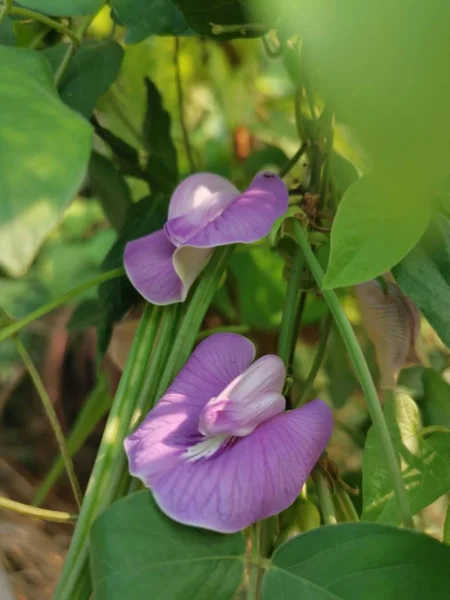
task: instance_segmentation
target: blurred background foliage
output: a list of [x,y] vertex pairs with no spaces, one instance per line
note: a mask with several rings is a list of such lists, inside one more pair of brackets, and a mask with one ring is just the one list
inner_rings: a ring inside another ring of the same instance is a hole
[[[376,206],[374,234],[361,232],[371,243],[364,251],[373,258],[373,277],[403,258],[423,233],[433,210],[449,217],[448,189],[448,105],[450,79],[443,74],[449,63],[442,36],[426,26],[430,8],[423,2],[406,26],[400,19],[406,0],[382,3],[373,14],[356,1],[347,3],[347,10],[326,11],[323,1],[260,3],[255,19],[264,30],[277,23],[284,11],[296,17],[293,31],[285,19],[280,36],[302,36],[304,69],[295,68],[299,47],[288,43],[283,55],[272,57],[250,25],[244,36],[225,27],[240,23],[242,2],[229,2],[223,27],[212,40],[208,0],[201,3],[203,10],[199,19],[188,0],[179,1],[158,21],[160,2],[155,2],[153,18],[146,20],[140,1],[114,0],[114,14],[104,5],[87,29],[86,42],[61,79],[60,92],[78,132],[89,118],[95,132],[89,167],[76,198],[52,206],[51,213],[37,212],[15,232],[27,254],[10,256],[8,224],[0,228],[1,267],[0,276],[1,306],[15,320],[101,272],[120,265],[128,221],[145,232],[149,220],[160,218],[148,210],[149,195],[159,194],[163,206],[168,194],[157,159],[161,157],[173,181],[189,175],[177,78],[182,80],[184,99],[184,123],[189,133],[196,170],[217,172],[244,188],[259,169],[280,169],[300,146],[295,113],[299,71],[307,78],[321,110],[327,98],[336,113],[330,157],[336,205],[354,182],[368,186],[357,188],[358,203],[365,194]],[[100,422],[76,456],[76,467],[84,484],[89,475],[106,411],[121,372],[108,354],[99,363],[95,327],[99,326],[101,351],[106,351],[112,327],[138,298],[124,278],[99,292],[92,288],[61,309],[32,324],[22,337],[37,362],[66,432],[72,428],[90,393],[104,398],[91,423]],[[202,328],[239,325],[257,344],[259,354],[275,352],[290,265],[282,251],[266,239],[250,246],[239,245]],[[10,474],[9,493],[18,480],[17,499],[30,502],[53,462],[55,446],[11,339],[0,345],[0,411],[3,421],[1,452]],[[368,412],[340,337],[332,326],[325,359],[309,395],[323,397],[335,407],[336,429],[329,453],[354,487],[361,487],[362,450],[369,425]],[[396,267],[394,274],[424,311],[421,328],[426,363],[401,372],[399,387],[419,404],[423,428],[437,425],[450,428],[450,352],[443,342],[449,326],[434,298],[414,298],[417,286],[407,289],[418,260],[427,261],[423,254]],[[316,292],[308,294],[295,354],[293,397],[299,396],[315,357],[327,308],[322,297]],[[0,44],[36,48],[55,70],[65,50],[60,35],[46,26],[29,20],[6,18],[0,27]],[[377,382],[379,380],[374,350],[367,338],[351,287],[339,293]],[[346,258],[355,250],[350,246],[342,256],[332,237],[329,279],[333,285],[346,286],[362,281],[360,272],[347,270]],[[304,157],[285,178],[291,190],[308,181],[311,164]],[[53,507],[69,505],[71,500],[64,477],[51,493]],[[417,72],[428,74],[418,85],[415,74],[404,68],[405,52],[414,47]],[[425,522],[434,534],[442,524],[442,509]],[[343,209],[335,230],[355,232]],[[72,154],[75,140],[61,151],[65,163],[77,160]],[[445,299],[448,295],[448,258],[440,271],[447,272],[447,282],[440,283]],[[371,39],[361,37],[368,27],[360,26],[372,18]],[[39,132],[30,131],[28,140],[39,148]],[[301,109],[312,117],[307,97],[301,98]],[[151,36],[175,31],[183,37]],[[439,225],[445,243],[448,222]],[[40,3],[29,0],[22,5],[36,9]],[[391,37],[383,30],[400,23]],[[59,3],[52,2],[52,15],[58,15]],[[389,139],[396,142],[386,145],[385,128],[390,128]],[[99,376],[99,371],[108,373],[108,385]],[[370,171],[375,178],[357,180]],[[193,28],[206,36],[193,36]],[[393,251],[384,255],[385,244]],[[356,53],[358,45],[368,51]]]

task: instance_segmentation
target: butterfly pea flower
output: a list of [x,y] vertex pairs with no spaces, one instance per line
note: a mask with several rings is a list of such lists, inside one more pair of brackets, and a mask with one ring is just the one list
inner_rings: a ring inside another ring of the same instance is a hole
[[254,362],[255,347],[248,339],[238,334],[218,333],[211,336],[199,344],[166,393],[133,434],[124,441],[131,474],[139,479],[151,490],[158,505],[172,519],[185,524],[225,533],[236,532],[257,521],[278,513],[293,503],[327,444],[332,433],[333,419],[331,409],[322,400],[315,400],[297,409],[285,411],[285,400],[282,394],[286,370],[281,359],[274,355],[266,355]]
[[375,348],[377,362],[380,372],[380,389],[394,389],[401,369],[407,366],[422,363],[418,346],[418,340],[420,329],[420,312],[416,306],[386,274],[383,278],[383,286],[377,279],[354,286],[359,305],[363,324],[368,336]]
[[128,243],[125,249],[124,266],[131,283],[146,300],[157,305],[165,305],[184,301],[192,284],[210,259],[215,247],[236,243],[252,243],[268,235],[275,220],[287,211],[288,203],[288,192],[282,180],[272,172],[261,172],[255,176],[249,187],[242,193],[228,180],[218,175],[207,173],[199,173],[186,178],[175,190],[170,201],[167,221],[162,229]]

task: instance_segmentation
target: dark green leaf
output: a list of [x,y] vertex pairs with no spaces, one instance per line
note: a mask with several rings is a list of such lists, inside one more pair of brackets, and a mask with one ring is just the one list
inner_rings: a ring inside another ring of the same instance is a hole
[[279,255],[270,249],[266,241],[262,244],[254,247],[242,246],[239,251],[234,253],[230,262],[231,271],[235,278],[240,310],[241,322],[257,329],[270,329],[280,323],[286,287],[286,283],[283,279],[283,262]]
[[350,368],[347,351],[341,336],[334,327],[328,342],[328,348],[326,362],[326,369],[329,381],[329,388],[333,404],[338,409],[342,408],[356,389],[357,383],[354,375]]
[[[168,196],[161,194],[157,194],[148,197],[130,206],[124,225],[121,230],[119,236],[102,263],[102,270],[106,271],[123,266],[123,254],[127,242],[153,232],[161,228],[167,218]],[[102,357],[108,346],[111,335],[113,324],[119,320],[140,297],[125,275],[103,283],[99,287],[99,296],[102,307],[102,319],[98,328],[98,352]]]
[[422,380],[424,388],[423,401],[421,405],[422,412],[424,417],[425,425],[441,425],[450,429],[450,384],[445,381],[437,372],[432,369],[428,368],[423,370]]
[[113,227],[120,231],[124,221],[128,210],[132,202],[130,191],[126,182],[120,171],[115,167],[113,163],[98,153],[93,151],[89,165],[89,178],[94,193],[100,201],[104,210],[106,216]]
[[450,306],[450,220],[439,214],[435,214],[427,230],[418,243],[404,259],[392,269],[397,282],[402,291],[415,302],[446,345],[450,347],[450,323],[448,306]]
[[[117,77],[124,53],[120,45],[111,39],[104,41],[84,41],[71,59],[59,85],[60,96],[66,104],[79,112],[89,120],[99,97],[107,90]],[[55,71],[67,49],[67,44],[60,44],[44,50],[43,52]]]
[[409,530],[402,530],[383,525],[362,523],[330,525],[300,535],[281,546],[272,558],[273,569],[269,566],[263,582],[263,600],[291,600],[303,598],[313,600],[424,600],[443,600],[450,585],[450,571],[448,567],[450,559],[450,549],[429,536]]
[[269,166],[281,168],[287,163],[288,159],[287,155],[279,148],[275,146],[269,146],[252,153],[242,164],[242,168],[247,178],[252,177],[259,171]]
[[147,174],[140,170],[138,153],[136,149],[131,146],[107,129],[101,126],[93,116],[92,121],[94,125],[96,134],[110,147],[119,166],[123,175],[147,180]]
[[0,145],[2,157],[0,164],[0,188],[2,206],[0,220],[0,263],[11,275],[21,275],[31,263],[45,236],[58,222],[83,180],[90,152],[92,130],[90,126],[61,102],[54,86],[51,70],[46,59],[33,50],[11,48],[0,45],[0,79],[2,83],[2,91],[0,99]]
[[95,13],[103,4],[105,0],[64,0],[63,2],[60,0],[21,0],[20,4],[25,7],[41,12],[48,15],[57,16],[80,16]]
[[97,325],[101,318],[101,306],[99,300],[96,298],[89,298],[81,302],[80,302],[72,314],[67,326],[68,331],[72,333],[81,331],[89,327]]
[[[434,433],[428,437],[420,436],[421,423],[418,408],[412,399],[402,394],[387,402],[384,407],[385,416],[394,446],[401,457],[402,476],[413,515],[430,504],[450,489],[450,433]],[[402,520],[391,484],[390,477],[386,467],[377,432],[373,426],[368,432],[363,457],[363,518],[367,520],[376,520],[398,525]]]
[[324,287],[329,288],[353,285],[367,281],[389,270],[410,251],[419,239],[426,227],[430,216],[430,209],[425,197],[414,185],[414,181],[409,183],[397,179],[395,173],[386,173],[366,176],[356,181],[350,186],[340,202],[332,228],[330,260],[324,282]]
[[193,597],[197,600],[231,600],[243,578],[245,543],[242,533],[225,535],[182,525],[171,520],[161,512],[148,491],[141,491],[118,501],[98,518],[91,531],[91,548],[92,570],[95,597],[99,600],[122,600],[127,597],[137,600],[159,599],[182,600]]
[[178,177],[177,157],[175,148],[170,134],[171,122],[169,113],[163,108],[161,95],[156,87],[150,79],[146,78],[147,100],[147,105],[145,118],[143,128],[143,133],[148,145],[150,155],[148,161],[147,170],[152,191],[171,191],[177,183]]
[[16,38],[13,25],[13,22],[10,17],[6,16],[0,23],[0,45],[13,46],[15,45]]
[[446,516],[444,524],[443,535],[443,542],[447,544],[448,545],[450,545],[450,505],[447,510]]
[[249,8],[251,3],[247,0],[217,0],[213,2],[209,0],[174,0],[176,5],[180,8],[184,15],[189,26],[197,32],[203,35],[212,36],[217,39],[227,39],[251,37],[262,35],[269,29],[269,26],[259,22],[255,27],[255,17],[251,15]]
[[134,44],[152,35],[172,35],[176,36],[187,35],[192,35],[193,33],[186,23],[183,14],[172,0],[156,0],[150,3],[140,0],[112,0],[112,6],[120,22],[126,29],[125,42],[128,44]]

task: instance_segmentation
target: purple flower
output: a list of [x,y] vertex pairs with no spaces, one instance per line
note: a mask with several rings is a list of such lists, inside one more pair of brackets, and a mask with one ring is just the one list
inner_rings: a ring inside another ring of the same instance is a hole
[[278,513],[292,504],[327,444],[332,433],[333,419],[331,410],[323,401],[316,400],[297,409],[284,412],[285,400],[281,394],[285,378],[284,364],[277,356],[267,355],[254,362],[255,348],[249,340],[239,334],[214,334],[198,346],[161,400],[134,433],[124,441],[131,474],[139,478],[151,489],[160,508],[173,519],[186,524],[229,533],[241,530],[254,522]]
[[267,236],[275,220],[287,211],[288,195],[284,182],[272,172],[261,172],[255,176],[248,189],[242,193],[228,180],[215,174],[199,173],[186,178],[175,190],[170,202],[167,221],[163,229],[128,243],[125,249],[124,263],[127,274],[132,284],[147,301],[157,305],[163,305],[184,301],[191,286],[212,255],[214,247],[235,243],[250,243]]

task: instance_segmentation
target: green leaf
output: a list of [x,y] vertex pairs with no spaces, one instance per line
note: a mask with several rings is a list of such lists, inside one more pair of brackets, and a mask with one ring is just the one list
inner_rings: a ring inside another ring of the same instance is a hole
[[111,224],[115,229],[119,230],[123,224],[128,210],[132,202],[130,191],[126,182],[120,171],[116,168],[112,162],[96,152],[92,152],[91,159],[89,165],[89,178],[94,193],[100,201],[104,210],[105,215]]
[[346,403],[357,387],[357,382],[351,368],[350,370],[348,355],[341,335],[333,327],[328,344],[328,348],[325,365],[328,378],[328,383],[332,401],[334,406],[338,409],[342,408]]
[[330,525],[297,536],[280,547],[275,553],[263,581],[263,600],[291,600],[303,598],[314,600],[403,600],[441,600],[450,586],[450,573],[448,566],[450,559],[450,549],[429,536],[409,530],[402,530],[383,525],[362,523]]
[[187,35],[192,35],[193,33],[186,23],[183,14],[172,0],[156,0],[150,3],[140,0],[112,0],[112,6],[121,24],[126,28],[125,41],[128,44],[134,44],[152,35],[172,35],[176,36]]
[[148,145],[150,155],[148,161],[147,166],[148,176],[152,191],[171,191],[178,180],[178,171],[176,150],[170,135],[171,121],[169,113],[163,108],[161,95],[155,85],[149,78],[145,79],[147,94],[147,105],[143,128],[143,133]]
[[11,18],[6,15],[0,23],[0,45],[13,46],[15,45],[16,38],[13,25],[13,22]]
[[[112,39],[104,41],[84,41],[72,57],[59,85],[59,89],[62,100],[69,106],[79,112],[88,119],[90,119],[98,98],[107,91],[118,75],[124,54],[122,47]],[[61,44],[42,50],[55,72],[68,48],[68,44]]]
[[286,284],[283,278],[283,262],[279,255],[270,249],[266,239],[262,244],[255,246],[242,246],[232,256],[230,262],[231,271],[236,279],[236,283],[241,322],[257,329],[271,329],[280,323],[286,289]]
[[332,228],[330,261],[324,280],[324,287],[328,289],[336,287],[355,285],[372,279],[387,271],[407,254],[418,240],[426,228],[430,215],[429,207],[425,197],[414,185],[414,181],[407,184],[396,179],[395,175],[386,174],[364,176],[350,186],[340,202]]
[[51,71],[45,57],[32,50],[0,46],[0,79],[2,83],[2,93],[0,99],[0,144],[2,155],[0,167],[0,184],[2,208],[0,218],[0,263],[10,275],[17,276],[24,273],[33,260],[45,236],[58,222],[83,181],[90,152],[92,131],[90,126],[61,102],[56,92]]
[[446,345],[450,348],[450,321],[448,317],[448,308],[450,304],[450,221],[441,214],[435,214],[429,226],[419,242],[403,260],[392,269],[397,282],[402,291],[415,302]]
[[95,597],[99,600],[121,600],[125,597],[141,600],[152,598],[166,598],[172,600],[184,600],[189,597],[198,600],[231,600],[243,578],[245,543],[242,533],[225,535],[182,525],[171,520],[161,512],[148,491],[142,491],[117,501],[98,518],[91,531],[91,546],[92,572]]
[[147,180],[147,174],[140,170],[139,161],[138,151],[107,129],[103,128],[93,116],[92,121],[94,125],[96,134],[110,147],[123,175]]
[[447,544],[448,545],[450,545],[450,505],[447,509],[446,517],[445,519],[443,531],[443,542]]
[[427,368],[423,370],[422,380],[424,387],[424,397],[421,403],[421,407],[426,427],[427,425],[440,425],[450,429],[450,384],[445,381],[440,374],[432,369]]
[[80,16],[95,13],[104,4],[104,0],[64,0],[62,3],[61,0],[21,0],[20,3],[23,7],[29,8],[48,15],[57,16]]
[[[102,263],[102,270],[106,271],[123,266],[123,256],[125,247],[128,242],[162,228],[166,220],[169,197],[163,194],[158,194],[147,197],[130,206],[123,226],[116,241],[113,245]],[[102,357],[108,346],[114,324],[127,312],[129,308],[141,298],[125,275],[103,283],[99,287],[99,296],[102,307],[102,319],[98,327],[98,353]]]
[[[394,446],[401,458],[402,477],[407,493],[412,513],[414,514],[426,507],[450,489],[450,433],[436,433],[427,437],[420,436],[421,425],[418,407],[412,399],[402,394],[388,401],[384,407],[385,416]],[[376,520],[394,524],[401,524],[401,517],[383,458],[383,454],[376,430],[372,426],[369,430],[363,455],[363,518],[367,520]]]
[[68,331],[71,333],[83,331],[89,327],[97,325],[101,318],[101,306],[99,300],[96,298],[87,298],[79,303],[72,314],[67,326]]

